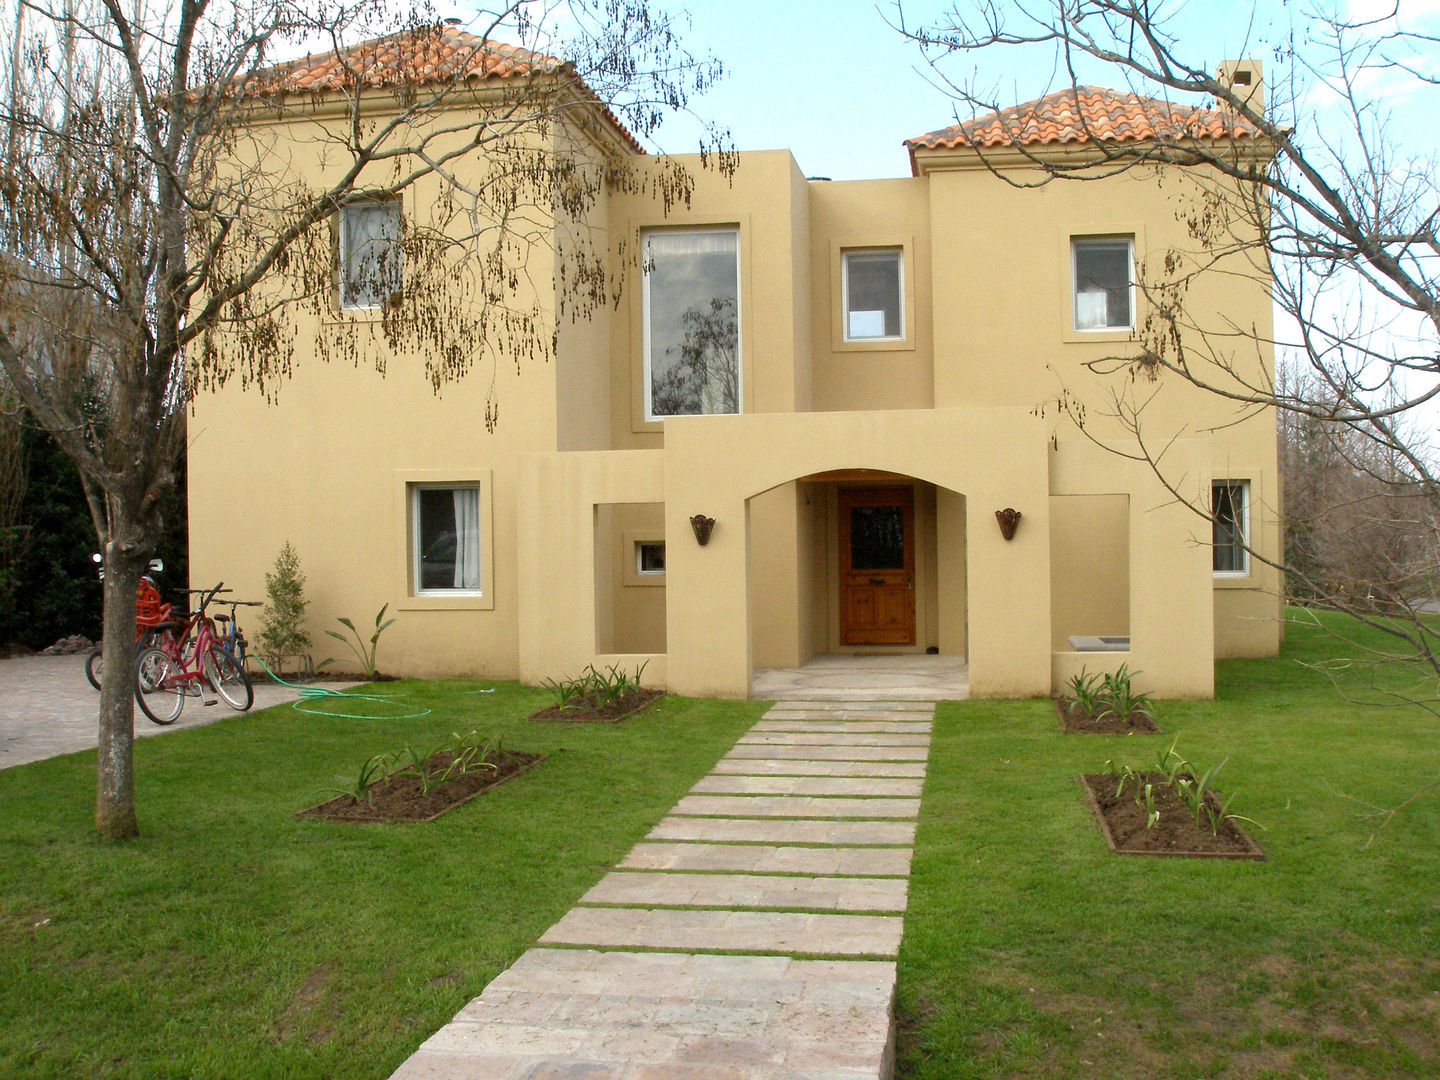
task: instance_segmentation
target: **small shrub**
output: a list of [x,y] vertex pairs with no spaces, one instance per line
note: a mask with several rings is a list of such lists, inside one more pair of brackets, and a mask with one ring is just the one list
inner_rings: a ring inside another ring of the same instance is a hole
[[263,653],[274,656],[304,653],[311,647],[312,639],[303,624],[308,601],[305,595],[305,575],[301,569],[298,554],[288,539],[277,554],[273,572],[265,573],[265,583],[269,604],[262,613],[259,639]]
[[[367,644],[351,620],[345,617],[338,617],[337,621],[345,627],[353,638],[332,630],[324,631],[327,635],[346,644],[357,657],[365,681],[373,681],[376,676],[376,659],[377,642],[383,631],[395,622],[394,618],[387,620],[383,619],[389,606],[387,602],[377,613],[374,623],[375,628]],[[316,666],[322,668],[334,662],[333,658],[328,658]]]

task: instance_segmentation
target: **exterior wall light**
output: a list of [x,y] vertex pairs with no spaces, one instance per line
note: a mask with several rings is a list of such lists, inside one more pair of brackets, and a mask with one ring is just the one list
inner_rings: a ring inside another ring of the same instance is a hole
[[708,542],[715,524],[715,519],[701,514],[696,514],[689,519],[697,541],[700,546],[705,546]]
[[1009,541],[1013,539],[1018,523],[1022,515],[1020,511],[1008,507],[1002,510],[994,511],[1003,539]]

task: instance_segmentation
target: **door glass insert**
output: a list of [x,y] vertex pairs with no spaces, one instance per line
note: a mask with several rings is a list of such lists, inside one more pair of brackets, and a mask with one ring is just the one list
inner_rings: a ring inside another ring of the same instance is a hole
[[903,507],[897,506],[855,506],[850,508],[851,567],[855,570],[903,570],[905,566]]

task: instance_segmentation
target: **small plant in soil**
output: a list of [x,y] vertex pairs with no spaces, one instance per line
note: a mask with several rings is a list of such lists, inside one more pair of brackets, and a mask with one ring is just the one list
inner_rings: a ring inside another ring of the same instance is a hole
[[[376,677],[376,653],[378,640],[382,633],[397,620],[393,618],[386,620],[384,617],[388,608],[388,602],[378,612],[374,621],[374,630],[367,643],[350,619],[338,616],[337,621],[348,630],[350,636],[331,630],[324,630],[327,635],[346,644],[357,657],[365,681],[374,681]],[[334,662],[334,658],[327,658],[316,666],[321,669]]]
[[1090,673],[1085,669],[1070,678],[1058,704],[1067,730],[1094,731],[1156,731],[1150,694],[1133,689],[1133,677],[1141,673],[1129,671],[1128,664],[1122,664],[1115,673]]
[[540,759],[538,755],[504,750],[498,736],[483,737],[474,730],[464,734],[453,732],[448,741],[429,749],[408,745],[393,754],[377,753],[362,763],[351,784],[323,789],[335,797],[300,813],[304,816],[325,817],[342,820],[425,820],[444,812]]
[[1177,803],[1185,809],[1197,829],[1207,829],[1212,836],[1217,836],[1225,822],[1242,822],[1262,828],[1252,819],[1229,811],[1238,791],[1223,800],[1212,786],[1212,781],[1229,759],[1223,759],[1204,772],[1176,751],[1177,740],[1158,754],[1154,770],[1139,770],[1112,760],[1106,762],[1111,778],[1117,781],[1113,797],[1120,799],[1129,790],[1135,803],[1145,810],[1147,831],[1155,828],[1160,821],[1159,801]]
[[541,685],[551,692],[553,700],[551,705],[531,715],[531,719],[578,721],[589,720],[614,721],[637,710],[660,695],[661,691],[643,689],[640,681],[648,661],[634,670],[633,674],[624,670],[617,664],[608,666],[602,671],[589,664],[577,678],[544,679]]

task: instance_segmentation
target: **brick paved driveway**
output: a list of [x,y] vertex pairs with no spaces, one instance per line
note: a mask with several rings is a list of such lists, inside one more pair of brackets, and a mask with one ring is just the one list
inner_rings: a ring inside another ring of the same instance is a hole
[[[98,694],[84,677],[84,654],[68,656],[37,656],[0,659],[0,768],[93,748],[97,745]],[[174,726],[162,727],[149,721],[137,708],[135,730],[138,737],[148,737],[210,723],[237,714],[222,702],[206,708],[191,698]],[[295,700],[295,692],[272,683],[255,683],[255,709]]]

